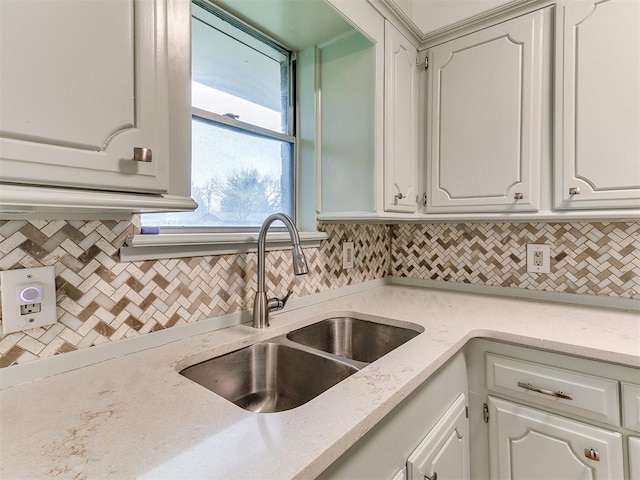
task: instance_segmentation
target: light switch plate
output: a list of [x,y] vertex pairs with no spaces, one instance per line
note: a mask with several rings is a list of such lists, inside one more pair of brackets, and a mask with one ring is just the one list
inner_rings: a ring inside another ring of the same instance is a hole
[[57,323],[55,277],[55,271],[53,266],[39,267],[0,271],[0,293],[2,297],[2,333],[7,334]]
[[354,264],[354,242],[343,242],[343,251],[342,260],[343,260],[342,264],[343,269],[348,269],[353,268]]

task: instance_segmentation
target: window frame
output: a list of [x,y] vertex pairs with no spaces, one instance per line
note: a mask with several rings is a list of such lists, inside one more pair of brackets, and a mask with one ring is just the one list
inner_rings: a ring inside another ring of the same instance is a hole
[[[209,123],[219,128],[226,128],[242,134],[254,135],[259,138],[289,143],[291,150],[291,178],[292,182],[290,195],[291,213],[287,212],[296,224],[298,219],[298,143],[296,133],[297,120],[296,99],[296,52],[275,41],[258,28],[248,24],[230,13],[206,0],[190,0],[191,9],[190,22],[197,20],[227,35],[237,41],[257,50],[264,49],[276,50],[288,58],[288,64],[286,122],[287,132],[283,133],[236,119],[229,115],[217,113],[191,105],[191,122],[197,120]],[[249,233],[259,231],[261,225],[219,225],[215,226],[197,225],[187,225],[185,226],[158,226],[160,233],[164,234],[203,233]],[[194,10],[194,6],[203,11],[202,16],[210,15],[219,19],[222,25],[210,25],[211,19],[198,17]],[[284,227],[277,224],[271,228],[276,231],[285,231]],[[192,52],[192,37],[190,33],[190,48]],[[234,35],[239,31],[241,35]],[[191,71],[190,77],[194,78]],[[147,226],[155,226],[151,223]]]
[[[235,254],[257,251],[257,239],[260,226],[220,226],[212,227],[200,226],[170,227],[159,227],[159,234],[138,234],[129,236],[120,250],[120,261],[135,261],[212,255]],[[206,111],[190,105],[191,114],[190,121],[193,121],[194,115],[207,121],[213,121],[225,126],[279,140],[288,141],[292,144],[292,163],[293,183],[292,202],[294,223],[299,226],[300,218],[300,182],[299,145],[297,135],[299,120],[296,66],[297,68],[297,52],[273,40],[258,29],[238,19],[231,14],[204,0],[191,0],[190,6],[206,3],[208,8],[215,9],[255,32],[256,30],[265,39],[290,53],[289,80],[288,130],[286,134],[259,127],[236,119]],[[276,224],[270,228],[267,238],[267,250],[282,250],[290,248],[289,238],[284,228]],[[316,229],[300,230],[301,247],[306,248],[316,248],[320,246],[320,242],[328,238],[327,234]],[[141,217],[134,215],[134,224],[139,228],[142,224]],[[189,51],[191,51],[191,34],[189,33]],[[189,18],[191,24],[193,17],[193,10]],[[189,72],[190,80],[193,75]]]
[[[296,52],[284,46],[271,38],[258,28],[248,24],[206,0],[191,0],[191,4],[222,20],[235,29],[239,30],[244,34],[263,45],[271,49],[276,50],[289,57],[288,82],[287,129],[286,133],[278,132],[242,121],[226,115],[218,114],[192,106],[192,115],[201,118],[249,132],[290,143],[296,150],[296,121],[295,98],[295,72]],[[241,39],[217,27],[210,26],[228,35],[241,43]],[[208,23],[195,15],[192,8],[191,18],[195,18],[204,23]]]

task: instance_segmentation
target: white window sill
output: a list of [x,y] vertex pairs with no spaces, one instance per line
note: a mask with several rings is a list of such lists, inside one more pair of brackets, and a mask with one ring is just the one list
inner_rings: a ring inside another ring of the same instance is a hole
[[[258,232],[252,233],[196,233],[144,235],[135,235],[128,238],[120,251],[120,262],[147,260],[201,256],[245,253],[257,251]],[[288,232],[274,232],[267,234],[267,251],[290,249],[291,245]],[[301,247],[306,248],[319,247],[321,240],[327,239],[328,235],[323,232],[300,232]]]

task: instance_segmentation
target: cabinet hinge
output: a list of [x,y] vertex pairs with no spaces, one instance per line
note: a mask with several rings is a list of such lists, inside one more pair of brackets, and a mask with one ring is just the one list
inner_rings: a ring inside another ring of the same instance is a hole
[[422,204],[425,208],[427,205],[427,193],[425,193],[427,192],[423,193],[422,202]]
[[484,423],[488,423],[489,421],[489,410],[488,405],[489,404],[485,403],[483,405],[483,417]]
[[467,406],[465,406],[465,415],[468,420],[469,417],[469,407]]
[[429,59],[428,54],[425,58],[424,67],[425,70],[429,69],[428,68],[429,63]]

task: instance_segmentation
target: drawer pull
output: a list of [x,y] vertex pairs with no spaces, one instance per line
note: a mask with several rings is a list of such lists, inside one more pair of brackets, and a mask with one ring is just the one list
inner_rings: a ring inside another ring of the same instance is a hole
[[573,395],[565,393],[561,391],[557,392],[539,387],[537,387],[529,383],[522,382],[518,382],[518,386],[525,389],[546,395],[552,396],[558,398],[569,400],[573,400]]
[[133,160],[137,162],[142,162],[147,163],[152,162],[152,151],[150,148],[138,147],[134,147],[134,155]]
[[585,448],[585,456],[590,459],[596,461],[600,461],[600,459],[599,452],[592,449]]

